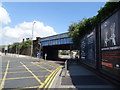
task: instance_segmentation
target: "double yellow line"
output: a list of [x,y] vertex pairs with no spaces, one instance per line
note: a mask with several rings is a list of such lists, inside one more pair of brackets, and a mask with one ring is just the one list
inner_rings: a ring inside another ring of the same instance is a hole
[[46,69],[46,71],[52,72],[51,73],[44,82],[43,84],[39,78],[38,80],[38,77],[33,73],[32,72],[28,67],[21,62],[20,63],[32,74],[37,81],[41,84],[38,89],[39,90],[39,88],[50,88],[52,85],[54,79],[55,81],[55,76],[57,73],[62,67],[63,66],[60,66],[53,71],[51,71],[47,69],[44,67],[43,67],[39,65],[36,66],[40,66],[42,68]]
[[[52,86],[54,79],[55,81],[56,76],[55,76],[59,70],[60,70],[62,66],[60,66],[52,72],[44,82],[43,84],[38,87],[41,88],[45,88],[43,89],[47,88],[50,88]],[[38,90],[39,90],[39,89],[38,88]]]

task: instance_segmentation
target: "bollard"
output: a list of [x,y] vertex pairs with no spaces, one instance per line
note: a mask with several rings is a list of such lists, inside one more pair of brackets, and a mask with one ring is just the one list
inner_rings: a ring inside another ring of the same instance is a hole
[[67,75],[67,64],[68,60],[66,60],[65,63],[65,78]]
[[46,57],[45,55],[45,59],[46,61]]
[[47,57],[47,56],[46,52],[45,55],[45,61]]

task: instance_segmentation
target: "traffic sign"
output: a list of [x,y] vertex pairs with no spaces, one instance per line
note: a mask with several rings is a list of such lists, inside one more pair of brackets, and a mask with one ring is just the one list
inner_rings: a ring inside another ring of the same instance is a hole
[[40,56],[40,54],[41,53],[37,52],[37,56]]

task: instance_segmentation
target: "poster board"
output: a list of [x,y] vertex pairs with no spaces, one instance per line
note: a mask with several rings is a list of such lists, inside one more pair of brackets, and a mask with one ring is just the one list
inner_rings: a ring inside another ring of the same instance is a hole
[[117,12],[103,22],[101,24],[101,69],[111,74],[113,74],[114,77],[120,77],[120,11]]

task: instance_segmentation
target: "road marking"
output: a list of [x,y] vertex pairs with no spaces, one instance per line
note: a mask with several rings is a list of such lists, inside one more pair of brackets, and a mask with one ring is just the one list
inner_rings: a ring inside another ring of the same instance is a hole
[[47,63],[42,63],[45,64],[51,67],[56,67]]
[[[6,80],[10,80],[19,79],[24,79],[31,78],[35,78],[32,76],[28,77],[22,77],[10,78],[6,78]],[[47,76],[36,76],[39,77],[49,77]]]
[[[39,86],[39,88],[43,88],[44,86],[49,80],[53,74],[56,70],[54,70],[47,78],[42,85]],[[39,89],[38,88],[38,90],[39,90]]]
[[[50,79],[46,85],[45,88],[49,88],[53,83],[54,78],[55,79],[57,75],[56,76],[57,72],[62,68],[58,67],[55,72]],[[48,87],[48,85],[49,85],[49,86]]]
[[[54,84],[53,83],[55,80],[57,76],[56,74],[55,76],[52,80],[48,88],[52,88],[50,87]],[[61,68],[60,70],[62,70]],[[58,71],[59,71],[59,70],[58,69]]]
[[[59,67],[55,69],[47,78],[42,85],[39,86],[39,88],[44,88],[47,83],[48,83],[52,76],[53,78],[54,75],[56,71],[57,73],[57,71]],[[38,90],[39,90],[39,89],[38,88]]]
[[40,84],[43,84],[39,78],[31,71],[28,67],[21,62],[20,62],[25,68],[25,69],[29,71]]
[[52,70],[50,70],[40,65],[37,65],[33,63],[35,65],[46,70],[47,71],[52,72]]
[[51,81],[59,69],[58,67],[50,78],[48,82],[47,83],[44,88],[48,88],[48,86],[51,82]]
[[[29,71],[19,71],[17,72],[7,72],[10,73],[25,73]],[[31,71],[34,72],[46,72],[46,70],[41,70],[39,71]],[[1,73],[0,74],[4,74],[5,72]]]
[[[41,64],[45,64],[51,67],[57,67],[59,66],[55,66],[44,62],[40,62]],[[33,62],[33,64],[34,64],[34,63]]]
[[38,88],[40,86],[32,86],[30,87],[24,87],[27,88]]
[[0,90],[3,88],[4,88],[4,86],[6,78],[8,71],[10,61],[8,61],[6,68],[6,70],[3,78],[1,83]]

